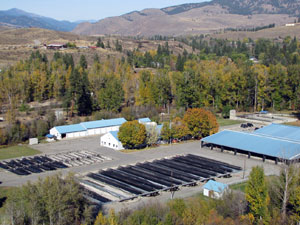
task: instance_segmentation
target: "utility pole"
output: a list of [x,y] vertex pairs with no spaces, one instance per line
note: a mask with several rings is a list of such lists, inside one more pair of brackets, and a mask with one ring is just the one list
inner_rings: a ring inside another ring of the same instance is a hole
[[171,130],[172,128],[171,119],[169,123],[170,137],[170,145],[172,145],[172,138],[171,135],[172,137],[172,133]]
[[245,178],[245,174],[246,166],[246,159],[244,159],[244,163],[243,174],[243,180]]
[[[175,190],[173,187],[174,186],[172,181],[171,186],[171,190],[170,188],[171,195],[171,199],[173,199],[174,198]],[[171,179],[173,176],[173,171],[171,171]]]

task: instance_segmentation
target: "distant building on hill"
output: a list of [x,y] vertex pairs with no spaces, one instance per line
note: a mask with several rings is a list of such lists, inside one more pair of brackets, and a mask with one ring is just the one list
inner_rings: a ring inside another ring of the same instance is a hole
[[289,23],[289,24],[284,25],[287,27],[293,27],[297,24],[293,23]]
[[60,49],[67,48],[67,45],[66,44],[54,43],[52,44],[50,44],[46,46],[48,50],[49,49],[58,50]]

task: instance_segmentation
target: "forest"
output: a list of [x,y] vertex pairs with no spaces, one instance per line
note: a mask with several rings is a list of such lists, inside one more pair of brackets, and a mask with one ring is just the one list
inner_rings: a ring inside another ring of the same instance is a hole
[[[106,116],[121,115],[130,121],[140,116],[147,116],[158,119],[158,112],[169,112],[169,108],[184,112],[188,108],[205,108],[215,113],[220,113],[231,108],[241,111],[278,110],[299,110],[300,92],[299,86],[300,78],[300,53],[299,41],[295,38],[287,37],[281,42],[265,39],[252,40],[247,38],[238,41],[220,40],[199,36],[197,37],[179,37],[175,39],[190,46],[195,50],[192,54],[182,49],[183,54],[176,55],[170,50],[167,37],[164,45],[158,45],[157,49],[143,52],[138,48],[133,51],[123,50],[120,41],[118,51],[123,51],[124,56],[120,58],[109,57],[101,62],[96,54],[93,63],[88,65],[86,58],[82,55],[79,62],[74,62],[72,55],[65,53],[56,52],[51,60],[38,51],[32,53],[28,59],[24,59],[0,72],[0,107],[1,113],[5,113],[5,118],[11,125],[0,132],[0,143],[8,143],[22,140],[34,135],[43,136],[48,128],[58,123],[50,112],[42,117],[44,122],[20,122],[18,116],[20,112],[29,112],[30,108],[28,104],[32,102],[44,102],[48,100],[55,100],[61,103],[69,118],[76,116],[93,116],[86,119],[100,119]],[[259,62],[251,60],[254,56]],[[66,122],[60,121],[60,125]],[[178,47],[182,48],[180,43]]]

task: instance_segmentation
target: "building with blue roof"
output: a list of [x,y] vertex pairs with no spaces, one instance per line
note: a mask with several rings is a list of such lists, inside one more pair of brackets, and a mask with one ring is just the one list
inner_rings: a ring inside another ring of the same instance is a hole
[[278,124],[273,123],[273,124],[266,126],[255,131],[254,132],[254,133],[259,134],[275,137],[281,138],[285,138],[290,140],[299,141],[300,141],[300,127]]
[[201,140],[201,146],[208,145],[212,150],[215,146],[221,149],[221,151],[225,150],[229,150],[234,152],[234,154],[240,153],[247,154],[249,158],[253,156],[261,157],[263,160],[268,159],[275,160],[276,164],[279,161],[299,161],[300,157],[300,127],[282,125],[278,124],[272,124],[262,128],[250,133],[227,130],[214,134]]
[[151,118],[142,118],[138,119],[139,124],[140,123],[144,123],[142,124],[147,123],[153,122],[149,119]]
[[217,182],[213,180],[209,180],[203,187],[203,192],[204,196],[215,198],[219,198],[222,197],[222,196],[228,188],[228,185],[223,183]]
[[101,136],[100,140],[100,144],[101,146],[111,148],[116,150],[120,150],[124,149],[124,148],[118,137],[118,131],[111,131],[106,134],[102,136]]
[[78,124],[59,126],[54,127],[50,130],[50,134],[55,136],[57,139],[70,138],[83,137],[92,135],[96,135],[105,134],[111,131],[118,131],[120,126],[127,121],[123,118],[115,118],[117,119],[100,120],[96,121],[84,122]]

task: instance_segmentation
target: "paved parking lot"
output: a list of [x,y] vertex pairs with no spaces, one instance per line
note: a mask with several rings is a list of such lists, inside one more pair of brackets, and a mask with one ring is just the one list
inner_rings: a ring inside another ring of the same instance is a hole
[[[41,151],[44,155],[56,153],[85,150],[95,152],[101,155],[111,158],[113,160],[91,165],[86,165],[59,170],[63,175],[69,172],[73,172],[79,175],[84,175],[90,172],[96,171],[107,168],[116,168],[121,165],[125,165],[134,164],[138,162],[141,162],[184,154],[194,154],[221,161],[235,165],[244,168],[244,164],[246,164],[245,176],[247,176],[253,166],[259,165],[263,166],[267,175],[278,174],[280,167],[275,165],[274,162],[268,162],[264,163],[258,159],[249,159],[245,156],[235,156],[230,153],[222,153],[216,149],[211,151],[207,148],[200,148],[200,141],[194,141],[183,143],[161,146],[160,147],[133,153],[124,153],[120,152],[100,146],[99,141],[99,136],[95,136],[93,137],[89,137],[77,139],[60,141],[53,143],[41,144],[34,146],[34,148]],[[6,171],[1,171],[0,176],[1,186],[18,186],[30,181],[35,181],[40,177],[57,173],[57,171],[51,171],[40,174],[34,174],[27,176],[19,176]],[[242,178],[244,172],[241,172],[236,175],[237,180]]]

